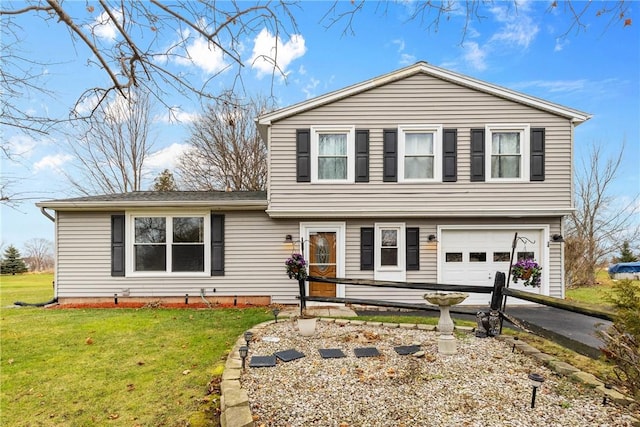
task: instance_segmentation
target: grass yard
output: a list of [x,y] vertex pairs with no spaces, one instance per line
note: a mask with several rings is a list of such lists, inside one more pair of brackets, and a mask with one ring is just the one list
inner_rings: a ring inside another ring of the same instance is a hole
[[126,426],[217,426],[216,415],[212,409],[216,395],[210,393],[216,377],[220,377],[227,352],[242,332],[256,324],[272,318],[270,311],[264,308],[204,310],[182,309],[79,309],[5,308],[15,301],[42,302],[51,299],[51,275],[26,274],[0,277],[1,327],[1,359],[2,394],[0,402],[0,425],[23,426],[76,426],[99,425]]

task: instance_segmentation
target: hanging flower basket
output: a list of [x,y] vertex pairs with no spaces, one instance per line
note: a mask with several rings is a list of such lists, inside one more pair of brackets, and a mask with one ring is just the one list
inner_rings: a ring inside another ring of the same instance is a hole
[[303,280],[307,277],[306,262],[302,255],[298,253],[294,253],[285,261],[286,269],[287,274],[290,279]]
[[516,282],[522,280],[524,286],[540,287],[541,283],[541,277],[542,267],[533,259],[522,259],[512,266],[512,279]]

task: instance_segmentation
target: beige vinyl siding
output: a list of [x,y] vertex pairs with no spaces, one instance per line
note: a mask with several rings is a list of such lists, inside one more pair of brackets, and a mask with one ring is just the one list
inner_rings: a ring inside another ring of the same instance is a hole
[[[435,214],[454,211],[458,214],[479,209],[489,212],[516,210],[534,213],[540,209],[569,209],[571,205],[571,152],[572,125],[569,120],[552,114],[425,75],[419,74],[300,114],[272,124],[270,147],[271,162],[269,192],[269,214],[275,216],[280,212],[319,212],[338,215],[351,212],[400,212],[410,210],[415,213]],[[458,182],[418,184],[382,182],[382,162],[383,129],[416,124],[440,125],[458,130]],[[470,182],[470,129],[505,123],[528,125],[532,128],[542,127],[546,129],[545,182],[529,182],[528,176],[520,183]],[[353,184],[317,184],[296,182],[295,130],[319,125],[341,125],[370,130],[370,182]]]
[[296,221],[273,221],[263,212],[231,212],[225,213],[225,275],[213,277],[181,277],[177,274],[164,277],[112,277],[110,256],[110,213],[80,212],[59,212],[57,214],[57,296],[61,298],[68,297],[111,297],[116,293],[121,294],[124,289],[129,289],[132,297],[182,296],[186,294],[199,299],[200,288],[205,288],[207,296],[272,296],[273,300],[282,303],[296,303],[295,297],[298,291],[297,281],[289,280],[285,273],[284,261],[291,253],[291,246],[284,243],[285,234],[297,235],[298,225]]

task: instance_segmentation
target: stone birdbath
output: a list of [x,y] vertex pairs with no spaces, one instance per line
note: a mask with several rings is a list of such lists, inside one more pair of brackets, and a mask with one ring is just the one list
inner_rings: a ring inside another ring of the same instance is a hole
[[440,311],[440,316],[437,328],[440,333],[438,340],[438,352],[442,354],[455,354],[457,351],[456,341],[453,335],[454,324],[450,316],[450,307],[460,303],[466,299],[469,295],[468,293],[456,292],[449,293],[435,292],[430,292],[423,295],[428,302],[439,307]]

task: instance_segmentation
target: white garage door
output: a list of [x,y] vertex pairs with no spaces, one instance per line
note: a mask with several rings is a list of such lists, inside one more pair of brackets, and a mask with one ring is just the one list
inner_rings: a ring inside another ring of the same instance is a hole
[[[440,259],[441,283],[477,286],[493,286],[496,271],[508,273],[513,240],[517,231],[519,237],[514,256],[516,260],[522,258],[533,258],[544,266],[542,238],[543,234],[542,230],[490,229],[442,229],[440,237]],[[468,305],[489,305],[491,294],[472,293],[463,304]],[[511,288],[539,293],[540,288],[525,287],[520,283],[510,283]],[[509,304],[524,304],[524,301],[511,298]],[[524,237],[530,241],[524,242]]]

